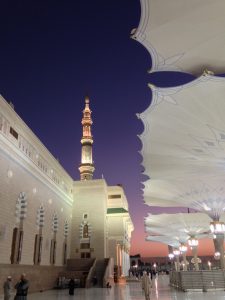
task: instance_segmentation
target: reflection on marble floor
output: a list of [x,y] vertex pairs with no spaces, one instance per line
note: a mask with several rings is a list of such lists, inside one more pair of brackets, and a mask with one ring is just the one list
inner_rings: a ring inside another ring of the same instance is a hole
[[[125,285],[116,286],[111,289],[101,288],[79,289],[75,289],[75,296],[68,296],[68,290],[53,290],[41,293],[29,294],[28,300],[63,300],[67,299],[82,300],[144,300],[145,298],[142,292],[140,282],[130,282]],[[155,279],[153,285],[151,296],[151,300],[205,300],[212,300],[210,299],[220,300],[225,299],[225,291],[209,292],[189,292],[185,293],[172,289],[168,286],[168,275],[160,275],[159,278]]]

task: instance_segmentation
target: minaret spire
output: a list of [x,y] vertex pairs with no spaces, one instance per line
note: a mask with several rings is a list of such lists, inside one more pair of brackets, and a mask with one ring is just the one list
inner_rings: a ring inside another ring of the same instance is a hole
[[89,104],[90,101],[88,96],[86,96],[85,99],[85,107],[83,111],[83,117],[81,122],[83,129],[83,133],[81,141],[82,146],[81,153],[81,163],[79,168],[80,174],[80,179],[83,180],[90,180],[92,179],[94,170],[95,170],[92,157],[92,150],[93,138],[91,132],[91,126],[93,123],[91,116],[91,112],[92,113],[90,109]]

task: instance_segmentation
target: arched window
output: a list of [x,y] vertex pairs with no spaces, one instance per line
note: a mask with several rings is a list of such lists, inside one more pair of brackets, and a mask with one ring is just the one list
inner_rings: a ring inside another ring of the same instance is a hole
[[89,237],[88,230],[88,226],[86,223],[83,227],[83,238],[88,238]]
[[58,230],[58,217],[56,213],[54,213],[52,220],[52,227],[53,237],[51,241],[50,254],[50,264],[54,265],[56,260],[56,234]]
[[42,234],[42,230],[44,226],[44,221],[45,211],[43,206],[41,205],[37,211],[37,218],[36,223],[38,227],[39,232],[36,234],[35,238],[34,249],[34,253],[33,260],[35,265],[41,263],[41,259],[42,243],[43,239]]
[[65,220],[64,225],[64,237],[63,252],[63,264],[66,265],[67,261],[67,240],[69,229],[69,225],[67,220]]
[[23,242],[23,222],[26,217],[27,207],[27,198],[25,192],[20,192],[19,196],[16,203],[16,220],[18,224],[19,225],[15,227],[13,231],[12,241],[11,248],[11,255],[10,259],[12,264],[19,264],[19,263],[21,259]]

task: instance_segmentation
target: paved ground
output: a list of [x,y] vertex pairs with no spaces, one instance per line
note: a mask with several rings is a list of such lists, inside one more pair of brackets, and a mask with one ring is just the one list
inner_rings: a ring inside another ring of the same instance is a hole
[[[101,288],[79,289],[75,289],[75,295],[70,297],[67,290],[53,290],[41,293],[28,294],[28,300],[65,300],[69,299],[80,300],[144,300],[144,296],[140,286],[140,282],[129,282],[128,284],[116,286],[111,289]],[[154,281],[153,287],[151,295],[151,300],[158,300],[156,299],[165,300],[213,300],[211,299],[220,300],[225,300],[225,291],[209,292],[187,292],[189,293],[180,292],[174,289],[171,289],[168,285],[168,275],[160,275],[159,278]],[[4,299],[0,297],[1,300]]]

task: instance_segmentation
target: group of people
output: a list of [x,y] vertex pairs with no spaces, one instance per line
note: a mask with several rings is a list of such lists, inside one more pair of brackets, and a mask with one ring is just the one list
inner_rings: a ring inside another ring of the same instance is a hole
[[[14,300],[27,300],[27,295],[29,286],[29,282],[26,278],[25,274],[22,274],[19,281],[16,284],[14,288],[16,289],[16,294],[14,298]],[[142,288],[145,294],[145,298],[146,300],[150,300],[150,294],[152,286],[152,281],[150,276],[149,275],[145,270],[143,273],[141,284],[142,282]],[[13,293],[12,278],[11,276],[8,276],[3,286],[4,290],[4,300],[12,300],[11,296],[12,296]],[[69,283],[69,295],[74,295],[75,284],[75,280],[71,279]],[[111,286],[108,281],[107,286],[107,288],[111,288]]]
[[[29,286],[29,283],[27,279],[26,278],[25,274],[22,274],[19,281],[16,284],[14,288],[16,289],[16,294],[14,298],[16,300],[26,300]],[[9,300],[13,299],[11,297],[13,293],[12,278],[11,276],[8,276],[3,286],[4,292],[4,300]]]

